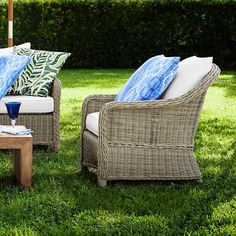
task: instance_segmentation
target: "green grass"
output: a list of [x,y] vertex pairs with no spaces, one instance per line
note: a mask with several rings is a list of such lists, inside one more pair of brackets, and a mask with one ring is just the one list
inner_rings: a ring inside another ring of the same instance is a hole
[[59,77],[63,83],[61,114],[61,149],[59,154],[54,154],[41,148],[34,149],[33,184],[32,189],[24,189],[17,185],[12,175],[12,154],[8,151],[0,153],[0,235],[236,235],[236,96],[236,72],[223,73],[219,81],[208,90],[195,141],[195,155],[203,175],[203,183],[199,184],[195,182],[132,182],[118,181],[110,182],[105,190],[96,186],[96,178],[93,174],[79,175],[79,162],[78,162],[80,146],[79,142],[80,130],[81,106],[83,100],[88,94],[111,93],[116,93],[131,74],[133,70],[69,70],[60,72]]

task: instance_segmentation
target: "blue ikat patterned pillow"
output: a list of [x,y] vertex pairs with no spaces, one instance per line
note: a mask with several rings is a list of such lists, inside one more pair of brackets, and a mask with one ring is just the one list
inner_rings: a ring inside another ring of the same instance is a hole
[[27,56],[9,55],[4,55],[0,56],[0,99],[5,96],[8,91],[17,79],[21,73],[27,65],[30,62],[31,58]]
[[137,101],[152,100],[156,100],[160,98],[176,75],[180,59],[179,57],[165,57],[162,55],[156,56],[151,58],[144,63],[141,67],[139,67],[129,79],[115,99],[115,101],[120,102]]

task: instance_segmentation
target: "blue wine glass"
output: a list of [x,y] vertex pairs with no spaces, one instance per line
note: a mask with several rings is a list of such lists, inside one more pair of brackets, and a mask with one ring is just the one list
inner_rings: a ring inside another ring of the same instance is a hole
[[7,109],[8,115],[11,121],[11,123],[13,127],[14,129],[16,124],[16,120],[18,117],[19,111],[21,103],[22,102],[6,102],[5,104]]

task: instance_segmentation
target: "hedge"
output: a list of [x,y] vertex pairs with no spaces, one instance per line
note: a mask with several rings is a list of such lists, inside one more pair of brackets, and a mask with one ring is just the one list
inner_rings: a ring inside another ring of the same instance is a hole
[[[184,58],[191,55],[204,56],[214,56],[214,60],[222,69],[236,69],[236,1],[174,1],[136,0],[128,1],[106,0],[88,1],[84,0],[62,1],[16,1],[14,12],[15,19],[14,24],[14,44],[30,41],[33,48],[39,49],[65,51],[73,53],[66,66],[70,68],[135,68],[152,55],[163,54],[167,56],[178,55]],[[6,46],[7,38],[7,3],[1,2],[0,7],[0,47]]]

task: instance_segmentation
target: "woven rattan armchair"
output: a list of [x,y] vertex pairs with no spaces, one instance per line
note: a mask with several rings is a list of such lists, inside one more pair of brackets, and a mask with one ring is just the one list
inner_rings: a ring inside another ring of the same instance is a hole
[[[54,111],[50,113],[34,114],[20,114],[17,120],[17,125],[22,125],[26,126],[34,131],[33,136],[33,143],[36,145],[47,145],[52,147],[53,151],[58,151],[60,146],[60,129],[59,125],[60,117],[60,110],[61,88],[61,84],[60,80],[56,78],[53,82],[51,90],[49,96],[52,96],[54,100]],[[9,119],[7,114],[0,114],[0,125],[9,125]]]
[[[217,66],[213,64],[211,71],[190,91],[184,95],[174,99],[162,99],[155,101],[133,102],[114,102],[115,95],[97,95],[87,97],[84,101],[82,110],[81,151],[81,170],[91,167],[96,168],[98,181],[99,186],[106,186],[108,180],[201,180],[202,176],[193,154],[194,146],[194,138],[198,120],[207,89],[219,76],[220,70]],[[85,124],[87,115],[93,112],[99,112],[99,135],[97,136],[87,130]]]

